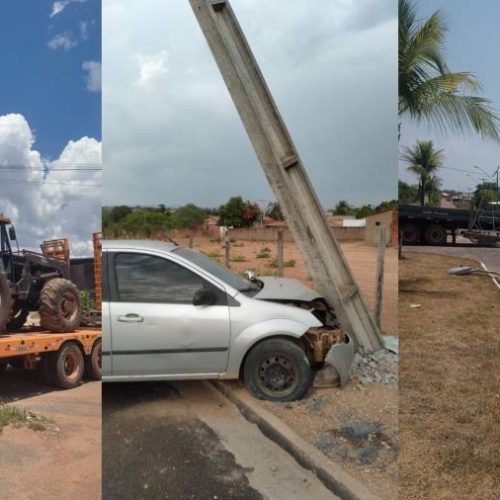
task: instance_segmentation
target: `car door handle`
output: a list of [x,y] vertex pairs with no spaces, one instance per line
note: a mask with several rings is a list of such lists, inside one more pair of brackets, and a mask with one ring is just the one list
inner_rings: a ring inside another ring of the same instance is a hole
[[137,314],[127,314],[125,315],[119,316],[118,315],[117,320],[121,322],[133,323],[137,323],[145,321],[143,317]]

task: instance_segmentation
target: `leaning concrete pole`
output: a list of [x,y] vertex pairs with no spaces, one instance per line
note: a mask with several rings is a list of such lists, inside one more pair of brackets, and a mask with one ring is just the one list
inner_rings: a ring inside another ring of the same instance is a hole
[[272,189],[281,207],[287,222],[317,288],[335,310],[343,328],[352,335],[359,346],[370,352],[383,347],[382,337],[370,314],[339,245],[327,220],[293,143],[231,7],[227,0],[189,0],[196,17],[205,36]]

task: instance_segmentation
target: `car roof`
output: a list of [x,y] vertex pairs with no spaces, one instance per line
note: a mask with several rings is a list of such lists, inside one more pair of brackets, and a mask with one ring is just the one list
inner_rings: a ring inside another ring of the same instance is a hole
[[116,250],[129,249],[138,250],[150,250],[155,251],[170,252],[179,247],[175,243],[168,241],[139,240],[103,240],[103,250],[107,250],[111,249]]

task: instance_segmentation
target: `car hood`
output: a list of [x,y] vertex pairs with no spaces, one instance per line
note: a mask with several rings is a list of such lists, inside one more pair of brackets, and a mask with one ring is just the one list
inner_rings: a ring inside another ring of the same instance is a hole
[[291,301],[295,301],[310,302],[321,297],[321,295],[316,291],[302,284],[299,280],[287,278],[259,277],[258,279],[264,283],[264,287],[252,298],[264,300]]

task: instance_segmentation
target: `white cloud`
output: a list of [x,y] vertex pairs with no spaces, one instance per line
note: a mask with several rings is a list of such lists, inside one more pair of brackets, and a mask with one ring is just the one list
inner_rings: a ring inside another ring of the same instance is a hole
[[81,37],[83,40],[87,40],[89,35],[89,22],[84,20],[83,20],[79,22],[80,32]]
[[82,65],[83,69],[86,73],[85,77],[87,89],[90,92],[99,92],[101,89],[101,63],[96,61],[85,61]]
[[73,39],[70,32],[66,32],[59,34],[55,35],[48,43],[48,47],[54,50],[61,48],[67,51],[76,46],[77,45],[77,41]]
[[0,210],[12,219],[16,226],[20,244],[26,248],[37,249],[42,240],[60,237],[69,237],[73,256],[92,255],[91,232],[100,228],[100,211],[101,203],[100,172],[75,170],[75,166],[101,166],[101,143],[93,138],[85,137],[69,142],[55,161],[42,160],[40,153],[33,148],[35,138],[24,116],[19,114],[0,115]]
[[64,10],[69,4],[74,3],[83,3],[87,1],[88,0],[58,0],[60,1],[55,1],[52,6],[52,11],[50,15],[51,18],[63,12]]
[[135,54],[132,59],[137,63],[139,70],[139,77],[136,79],[135,84],[140,87],[149,88],[160,78],[164,76],[167,72],[167,52],[163,50],[155,54],[146,55],[142,54]]

